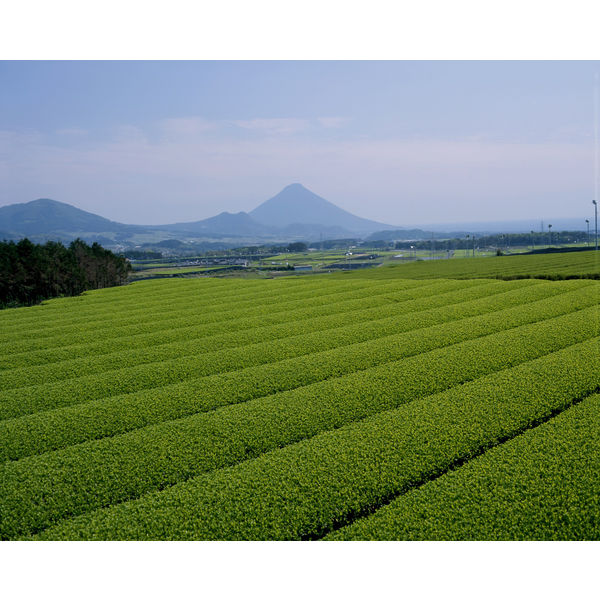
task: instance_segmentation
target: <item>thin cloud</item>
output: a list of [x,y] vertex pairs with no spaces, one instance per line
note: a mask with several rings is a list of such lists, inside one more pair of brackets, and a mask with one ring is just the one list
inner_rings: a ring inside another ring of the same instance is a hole
[[158,126],[162,133],[168,138],[177,138],[193,136],[217,129],[219,125],[217,122],[208,120],[204,118],[194,116],[192,117],[169,118],[159,121]]
[[344,117],[332,116],[334,117],[318,117],[313,119],[303,118],[256,118],[248,120],[241,120],[231,121],[234,125],[243,129],[250,130],[271,135],[291,135],[309,130],[341,128],[350,120]]
[[346,125],[349,121],[351,120],[345,117],[320,117],[316,119],[320,125],[325,128],[340,128]]
[[308,119],[294,118],[256,118],[248,120],[240,120],[232,121],[233,124],[241,128],[271,134],[280,134],[287,135],[297,133],[306,130],[310,128],[310,122]]

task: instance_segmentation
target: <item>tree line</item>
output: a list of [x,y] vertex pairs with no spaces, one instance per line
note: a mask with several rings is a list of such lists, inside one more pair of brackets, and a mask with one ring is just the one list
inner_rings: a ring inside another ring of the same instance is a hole
[[161,252],[148,250],[127,250],[119,254],[122,255],[129,259],[141,260],[156,259],[162,259],[163,255]]
[[87,290],[121,285],[126,282],[131,266],[125,258],[114,254],[97,243],[89,245],[80,239],[74,241],[67,247],[61,243],[50,241],[43,244],[35,244],[26,238],[18,242],[10,241],[0,242],[0,308],[38,304],[44,300],[56,297],[77,295]]
[[203,257],[243,256],[265,254],[265,255],[282,254],[288,252],[306,252],[309,245],[305,242],[293,242],[288,244],[272,244],[252,245],[216,250],[210,250],[203,253]]
[[433,244],[437,250],[469,249],[474,247],[493,247],[501,249],[510,248],[510,246],[529,246],[533,249],[542,246],[579,243],[588,243],[587,233],[580,231],[558,231],[556,232],[539,232],[481,235],[472,235],[468,237],[439,240],[398,241],[394,244],[396,249],[407,249],[411,247],[419,249],[431,249]]

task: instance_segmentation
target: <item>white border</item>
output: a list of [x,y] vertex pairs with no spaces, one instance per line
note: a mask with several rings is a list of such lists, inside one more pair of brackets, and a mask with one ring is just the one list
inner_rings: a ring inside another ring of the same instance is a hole
[[525,542],[490,543],[486,542],[370,542],[90,542],[66,543],[2,542],[0,546],[3,598],[81,599],[160,598],[253,598],[281,600],[315,598],[456,598],[462,600],[539,598],[554,599],[594,597],[597,592],[597,543]]
[[171,0],[167,2],[152,0],[21,0],[2,4],[0,30],[0,59],[360,59],[596,59],[600,57],[595,3],[589,0],[572,0],[568,3],[552,0],[375,0],[361,2],[354,0]]
[[[523,59],[599,59],[598,24],[590,1],[573,0],[569,3],[549,1],[422,0],[407,2],[316,0],[297,2],[275,0],[188,2],[125,1],[24,0],[3,3],[0,30],[0,59]],[[0,553],[3,597],[10,598],[81,599],[178,597],[235,598],[448,598],[582,598],[598,591],[595,560],[599,543],[172,543],[55,543],[1,542]]]

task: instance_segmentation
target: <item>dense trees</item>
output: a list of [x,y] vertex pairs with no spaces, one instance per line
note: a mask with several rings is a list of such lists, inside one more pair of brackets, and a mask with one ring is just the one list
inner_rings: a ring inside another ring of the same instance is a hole
[[120,285],[125,282],[131,267],[125,258],[117,256],[96,243],[90,246],[80,239],[75,240],[67,247],[58,242],[48,242],[44,245],[36,244],[25,238],[17,243],[13,242],[0,242],[0,307],[5,307],[36,304],[45,299],[60,296],[74,296],[86,290]]
[[294,242],[289,244],[288,245],[286,249],[286,250],[290,252],[306,252],[308,248],[307,244],[303,242]]

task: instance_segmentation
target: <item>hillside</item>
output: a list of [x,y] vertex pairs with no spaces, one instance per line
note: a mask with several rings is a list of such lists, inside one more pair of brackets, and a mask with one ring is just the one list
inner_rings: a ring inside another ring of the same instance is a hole
[[192,222],[183,222],[170,225],[159,226],[156,228],[175,231],[187,232],[202,235],[212,236],[216,234],[229,235],[250,235],[261,236],[268,235],[273,233],[273,229],[257,222],[245,212],[231,213],[225,211],[217,215],[203,220]]
[[26,203],[9,205],[0,208],[0,229],[8,233],[26,237],[63,232],[83,232],[94,233],[131,231],[137,227],[115,222],[65,203],[49,199],[39,199]]
[[[297,183],[288,186],[249,212],[232,213],[225,211],[203,220],[150,226],[123,224],[51,199],[39,199],[31,202],[0,207],[0,238],[17,240],[26,237],[39,242],[50,239],[68,242],[78,237],[89,241],[98,241],[104,246],[153,244],[170,239],[184,239],[189,242],[220,242],[231,248],[241,244],[286,243],[299,240],[314,241],[329,239],[364,238],[368,240],[425,240],[458,237],[485,231],[497,230],[503,224],[507,231],[519,230],[515,223],[476,223],[469,229],[444,232],[433,227],[426,229],[403,229],[359,217],[339,207]],[[530,232],[529,225],[520,231]]]
[[26,236],[39,242],[48,239],[68,241],[77,237],[110,245],[111,243],[130,244],[157,242],[167,239],[194,238],[201,241],[243,237],[248,242],[280,241],[285,242],[296,239],[343,238],[366,234],[379,229],[386,229],[386,225],[360,218],[334,205],[298,184],[287,187],[274,197],[268,200],[249,213],[244,212],[232,213],[224,211],[213,217],[196,221],[151,226],[129,225],[113,221],[64,203],[49,199],[41,199],[26,203],[9,205],[0,208],[0,228],[3,238],[16,240]]

